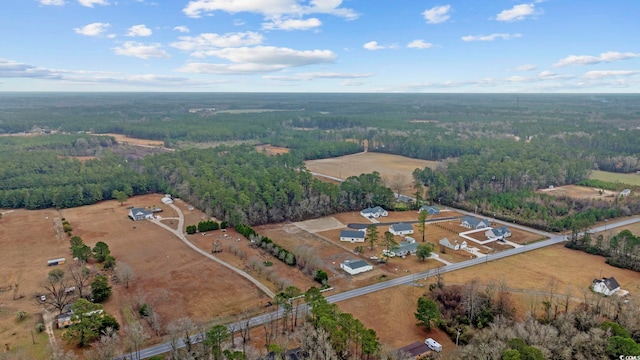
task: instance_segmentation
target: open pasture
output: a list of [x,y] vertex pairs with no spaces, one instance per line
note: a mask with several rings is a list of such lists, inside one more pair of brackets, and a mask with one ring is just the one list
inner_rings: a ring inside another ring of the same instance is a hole
[[609,199],[613,200],[614,196],[616,196],[616,192],[589,187],[576,185],[566,185],[557,187],[537,190],[539,192],[544,193],[555,196],[564,196],[572,198],[581,199]]

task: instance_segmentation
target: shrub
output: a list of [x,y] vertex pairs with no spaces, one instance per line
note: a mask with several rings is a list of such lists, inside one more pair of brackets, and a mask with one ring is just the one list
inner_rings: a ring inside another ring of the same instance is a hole
[[328,275],[326,271],[322,270],[317,270],[315,275],[314,280],[324,285],[328,282]]

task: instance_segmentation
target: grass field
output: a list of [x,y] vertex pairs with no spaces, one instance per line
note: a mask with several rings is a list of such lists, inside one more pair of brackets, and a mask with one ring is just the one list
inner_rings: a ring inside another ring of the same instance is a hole
[[594,170],[588,178],[598,180],[616,183],[617,182],[630,185],[640,186],[640,175],[634,173],[626,174],[609,172]]
[[367,152],[334,158],[306,161],[307,168],[311,171],[343,179],[352,176],[357,176],[366,173],[378,172],[386,185],[396,191],[394,184],[399,181],[402,185],[401,193],[405,195],[409,195],[413,194],[412,186],[413,186],[412,172],[417,168],[422,169],[426,167],[435,168],[440,163],[435,161],[431,161],[408,158],[403,156],[380,153]]

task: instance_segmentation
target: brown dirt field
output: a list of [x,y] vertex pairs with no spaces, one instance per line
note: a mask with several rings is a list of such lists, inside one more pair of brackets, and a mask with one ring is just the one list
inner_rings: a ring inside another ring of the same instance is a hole
[[602,199],[611,198],[615,196],[617,193],[609,190],[604,190],[602,194],[600,194],[600,189],[589,187],[574,185],[567,185],[565,186],[555,187],[552,189],[541,189],[537,192],[558,196],[565,196],[573,198],[588,199]]
[[306,161],[306,166],[310,171],[345,179],[350,176],[358,176],[364,173],[369,173],[377,171],[388,186],[391,184],[396,177],[402,178],[403,185],[401,193],[410,196],[413,192],[412,185],[413,187],[412,172],[417,168],[423,169],[428,166],[434,169],[440,162],[415,159],[401,156],[381,153],[366,152],[356,154],[333,158]]
[[272,155],[285,154],[290,152],[289,148],[273,146],[269,144],[264,144],[266,145],[259,145],[255,146],[256,151],[263,153],[265,153],[268,155]]
[[[157,206],[164,209],[163,215],[169,213],[170,208],[160,202],[162,195],[147,195],[130,198],[122,207],[115,201],[106,201],[94,205],[62,210],[42,210],[34,211],[20,210],[4,212],[0,228],[0,263],[4,264],[0,275],[0,287],[12,286],[12,290],[0,292],[0,338],[9,339],[12,346],[22,346],[31,345],[30,331],[36,318],[41,311],[41,307],[35,300],[40,291],[40,283],[52,268],[46,265],[46,260],[63,257],[72,262],[67,235],[57,241],[53,223],[54,218],[65,217],[73,227],[73,234],[81,237],[87,245],[93,247],[98,240],[106,242],[117,261],[129,264],[137,276],[128,289],[113,283],[114,294],[104,304],[106,311],[114,315],[123,327],[132,319],[131,311],[132,305],[142,294],[160,315],[163,326],[178,317],[189,316],[196,320],[207,321],[217,317],[226,317],[246,309],[261,308],[269,299],[257,290],[254,285],[233,272],[193,251],[172,234],[148,221],[132,222],[127,216],[128,206]],[[18,309],[29,313],[23,330],[14,323],[15,313]],[[16,281],[19,286],[16,294],[25,296],[17,300],[12,300]],[[176,204],[187,207],[182,201],[178,200]]]
[[151,146],[156,147],[164,147],[164,141],[144,139],[129,137],[125,135],[121,134],[109,133],[104,134],[95,134],[98,135],[102,135],[114,137],[118,143],[137,145]]

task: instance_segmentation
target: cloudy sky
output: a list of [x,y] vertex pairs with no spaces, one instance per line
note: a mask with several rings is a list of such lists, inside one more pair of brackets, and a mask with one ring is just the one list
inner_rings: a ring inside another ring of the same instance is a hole
[[0,91],[190,91],[273,92],[602,92],[631,93],[640,91],[640,0],[552,0],[523,2],[516,0],[458,0],[444,1],[402,0],[2,0],[0,8]]

